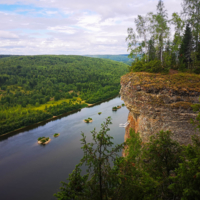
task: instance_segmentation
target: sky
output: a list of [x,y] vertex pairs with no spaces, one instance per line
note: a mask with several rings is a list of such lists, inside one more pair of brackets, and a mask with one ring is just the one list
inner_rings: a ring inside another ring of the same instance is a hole
[[[127,54],[127,43],[125,40],[127,36],[127,27],[135,27],[134,20],[138,15],[145,15],[149,12],[153,12],[156,13],[156,6],[159,0],[0,0],[0,54],[25,55],[55,54],[58,55],[78,55],[113,54]],[[167,9],[169,18],[173,12],[181,12],[181,0],[164,0],[165,8]]]

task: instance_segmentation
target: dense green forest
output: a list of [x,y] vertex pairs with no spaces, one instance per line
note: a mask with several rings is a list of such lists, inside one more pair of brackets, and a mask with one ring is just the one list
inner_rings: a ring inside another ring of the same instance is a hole
[[109,60],[79,56],[14,56],[12,57],[0,58],[0,135],[18,128],[50,118],[54,115],[59,115],[88,105],[84,103],[93,104],[118,95],[120,87],[120,77],[127,72],[127,66],[126,64]]
[[135,55],[134,57],[133,55],[131,59],[130,57],[129,59],[128,54],[121,54],[117,55],[84,55],[88,57],[99,58],[108,59],[121,62],[128,64],[126,65],[131,65],[134,60]]

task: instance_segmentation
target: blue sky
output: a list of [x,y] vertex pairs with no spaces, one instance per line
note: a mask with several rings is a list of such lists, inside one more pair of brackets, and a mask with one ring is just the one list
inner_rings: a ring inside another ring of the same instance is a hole
[[[143,15],[149,12],[155,12],[156,10],[157,0],[123,0],[96,0],[71,0],[71,1],[55,0],[1,0],[0,5],[0,28],[0,54],[16,54],[25,55],[48,54],[74,54],[78,55],[91,54],[122,54],[127,53],[127,44],[125,41],[128,27],[134,27],[134,18],[138,15]],[[172,12],[179,12],[181,9],[181,0],[163,0],[170,16]]]

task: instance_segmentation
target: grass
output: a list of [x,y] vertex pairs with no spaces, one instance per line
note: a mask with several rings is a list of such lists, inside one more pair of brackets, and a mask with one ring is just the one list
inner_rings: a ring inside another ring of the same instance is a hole
[[[12,115],[12,117],[16,116],[20,114],[29,112],[31,110],[39,110],[44,111],[46,107],[49,108],[47,107],[58,105],[63,103],[64,102],[68,102],[71,100],[69,99],[61,99],[63,100],[55,101],[48,101],[47,103],[39,105],[38,107],[31,105],[30,104],[25,107],[20,106],[22,105],[17,105],[17,106],[4,109],[0,109],[0,120],[3,121],[4,121]],[[81,101],[81,100],[79,97],[75,99],[77,100],[72,102],[75,104],[76,103],[81,103],[81,104],[85,103],[85,101]],[[4,119],[1,118],[1,116],[5,116],[3,117]]]
[[176,91],[191,91],[200,92],[200,75],[188,73],[182,73],[182,72],[175,74],[172,75],[168,74],[150,73],[144,72],[132,72],[123,76],[122,75],[121,82],[125,84],[127,84],[130,80],[132,84],[132,86],[142,85],[143,88],[150,88],[152,87],[158,89],[168,88],[172,89]]
[[[32,109],[37,110],[45,110],[46,107],[49,108],[47,107],[59,105],[63,103],[63,102],[70,103],[68,102],[72,99],[61,99],[63,100],[53,101],[48,101],[47,103],[43,104],[41,104],[40,106],[36,107],[35,105]],[[81,100],[82,99],[78,97],[77,99],[76,97],[76,101],[73,101],[74,105],[75,103],[79,103],[81,101],[81,103],[83,103],[85,102]]]

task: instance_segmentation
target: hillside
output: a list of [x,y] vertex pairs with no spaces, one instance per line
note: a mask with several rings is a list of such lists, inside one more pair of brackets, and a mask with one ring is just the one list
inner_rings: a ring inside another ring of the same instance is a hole
[[20,127],[32,124],[72,110],[78,109],[87,105],[83,102],[94,103],[116,96],[119,92],[120,86],[120,77],[127,72],[127,65],[125,64],[113,61],[79,56],[20,56],[18,57],[8,57],[0,59],[0,134],[8,132]]
[[88,57],[99,58],[108,59],[116,61],[125,63],[126,64],[131,65],[134,59],[130,58],[128,58],[128,55],[130,54],[121,54],[117,55],[85,55]]

